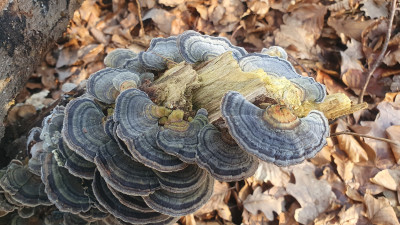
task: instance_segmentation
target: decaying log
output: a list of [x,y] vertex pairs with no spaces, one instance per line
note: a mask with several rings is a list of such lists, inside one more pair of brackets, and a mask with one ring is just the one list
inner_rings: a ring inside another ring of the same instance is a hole
[[1,95],[0,102],[0,140],[4,134],[4,125],[3,120],[6,115],[8,110],[13,103],[13,99],[16,95],[24,86],[27,80],[46,53],[54,44],[57,39],[61,37],[67,26],[70,19],[73,15],[74,11],[80,6],[82,0],[4,0],[0,2],[0,91]]

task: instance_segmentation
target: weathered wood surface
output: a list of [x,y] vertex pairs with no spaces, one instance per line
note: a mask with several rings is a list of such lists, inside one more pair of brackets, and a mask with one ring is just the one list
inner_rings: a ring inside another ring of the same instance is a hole
[[60,38],[67,27],[68,23],[74,12],[81,4],[83,0],[0,0],[0,100],[0,139],[4,136],[4,125],[3,121],[11,104],[13,99],[24,85],[29,77],[46,53],[54,44],[57,39]]

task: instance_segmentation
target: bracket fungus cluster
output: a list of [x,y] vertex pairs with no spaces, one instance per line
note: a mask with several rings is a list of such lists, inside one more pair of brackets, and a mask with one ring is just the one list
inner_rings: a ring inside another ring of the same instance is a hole
[[[259,53],[247,53],[243,48],[234,46],[225,38],[202,35],[194,31],[187,31],[176,37],[152,39],[148,50],[137,54],[127,49],[117,49],[109,54],[104,61],[107,67],[91,75],[87,82],[86,93],[62,106],[57,106],[49,116],[44,119],[42,128],[33,128],[28,138],[28,150],[31,156],[26,164],[14,160],[7,168],[0,170],[0,214],[26,218],[32,207],[54,205],[59,210],[46,214],[45,224],[93,224],[173,224],[181,216],[194,212],[207,202],[212,195],[214,179],[222,181],[237,181],[252,176],[257,168],[259,159],[281,166],[296,164],[314,156],[326,143],[329,131],[326,115],[339,115],[350,110],[351,102],[343,95],[326,96],[325,87],[312,78],[300,76],[288,61],[286,52],[278,47],[272,47]],[[18,214],[9,214],[17,208]]]

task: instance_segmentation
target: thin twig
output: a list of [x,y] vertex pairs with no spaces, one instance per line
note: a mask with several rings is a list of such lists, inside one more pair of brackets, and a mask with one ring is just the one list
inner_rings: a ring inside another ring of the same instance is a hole
[[363,97],[373,73],[375,73],[374,72],[380,64],[386,52],[390,38],[392,30],[392,26],[396,9],[396,4],[397,0],[392,0],[392,5],[389,23],[388,26],[387,34],[383,46],[382,50],[375,62],[373,64],[370,70],[363,88],[358,100],[358,103],[362,103],[363,101]]
[[136,0],[136,1],[138,8],[138,13],[140,24],[139,36],[141,37],[144,36],[145,33],[144,28],[142,17],[141,10],[141,6],[139,0]]
[[398,145],[400,146],[400,142],[398,141],[393,141],[385,138],[381,138],[368,135],[355,133],[353,132],[344,131],[342,132],[337,132],[330,135],[331,137],[341,135],[350,135],[362,137],[378,140],[386,142],[393,144]]

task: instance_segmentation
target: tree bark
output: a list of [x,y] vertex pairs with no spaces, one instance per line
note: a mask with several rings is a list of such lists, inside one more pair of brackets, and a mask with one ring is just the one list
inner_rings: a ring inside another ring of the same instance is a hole
[[13,103],[13,99],[25,84],[27,80],[46,53],[54,44],[57,39],[61,37],[67,26],[70,19],[73,15],[74,11],[80,6],[83,0],[0,0],[0,97],[0,140],[4,135],[4,119],[8,110]]

